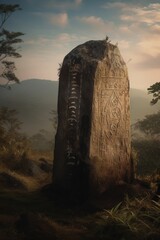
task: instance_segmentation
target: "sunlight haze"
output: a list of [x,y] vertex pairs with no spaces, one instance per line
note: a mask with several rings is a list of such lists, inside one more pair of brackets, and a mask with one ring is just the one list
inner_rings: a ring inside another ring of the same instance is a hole
[[21,47],[20,53],[22,54],[22,58],[16,60],[17,72],[17,76],[22,80],[34,78],[41,79],[58,80],[57,70],[65,55],[78,45],[90,40],[98,40],[105,39],[107,34],[111,43],[118,45],[122,55],[128,67],[131,88],[147,89],[152,84],[160,80],[160,70],[159,66],[160,60],[160,3],[157,1],[142,0],[138,1],[134,0],[130,1],[122,0],[123,1],[91,0],[30,0],[17,0],[13,2],[13,0],[5,0],[4,4],[19,4],[23,10],[16,12],[9,18],[4,27],[12,31],[20,31],[25,33]]

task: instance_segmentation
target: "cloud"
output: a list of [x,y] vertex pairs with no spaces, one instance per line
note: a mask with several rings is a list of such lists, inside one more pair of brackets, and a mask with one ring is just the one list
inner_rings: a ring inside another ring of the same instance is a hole
[[78,36],[73,34],[63,33],[60,34],[56,36],[56,41],[59,41],[65,43],[63,42],[68,42],[77,41],[78,40]]
[[101,18],[102,17],[92,16],[87,16],[83,17],[77,17],[77,18],[81,23],[86,24],[82,27],[84,28],[86,26],[88,30],[88,25],[90,28],[90,32],[93,31],[97,32],[98,33],[102,32],[105,35],[106,32],[109,31],[111,32],[114,28],[114,26],[113,22],[109,21],[107,21]]
[[138,22],[145,23],[149,25],[156,23],[160,23],[160,4],[156,3],[158,4],[149,4],[149,5],[144,7],[140,6],[133,7],[129,7],[129,5],[128,4],[128,8],[124,9],[126,8],[123,9],[124,11],[127,10],[126,13],[121,15],[121,20],[126,21],[133,21]]
[[118,44],[120,48],[121,49],[128,49],[130,46],[130,42],[125,40],[120,40],[119,42],[118,40]]
[[120,19],[121,17],[121,20],[126,21],[134,21],[134,16],[128,15],[121,15]]
[[119,31],[122,33],[124,33],[127,34],[125,33],[130,34],[132,32],[131,29],[131,28],[132,27],[123,25],[119,27]]
[[143,61],[138,62],[136,65],[138,68],[142,68],[147,70],[152,69],[159,69],[160,65],[159,62],[160,64],[160,53],[155,56],[152,56],[148,54],[144,54],[143,57],[144,58]]
[[145,23],[149,25],[152,24],[156,23],[160,23],[160,3],[155,3],[144,6],[140,5],[140,3],[132,4],[133,3],[117,2],[109,2],[105,4],[101,7],[108,9],[117,9],[121,11],[122,13],[120,17],[122,21],[129,21]]
[[150,27],[150,31],[155,34],[160,34],[160,24],[155,24]]
[[82,2],[82,0],[65,0],[67,1],[63,0],[59,1],[60,0],[47,0],[49,1],[45,1],[45,7],[60,9],[62,9],[66,11],[68,9],[74,9],[80,6]]
[[88,39],[84,36],[83,35],[71,34],[64,32],[59,34],[58,34],[51,38],[44,37],[42,36],[38,38],[29,39],[24,42],[24,43],[28,50],[30,49],[32,51],[33,48],[35,52],[38,48],[38,51],[45,52],[50,51],[50,49],[54,49],[54,51],[58,51],[63,52],[69,51],[71,47],[75,47],[77,44],[87,40]]
[[59,25],[57,26],[65,27],[68,23],[68,17],[67,13],[60,13],[58,14],[51,14],[47,16],[50,23],[54,25]]
[[129,6],[131,5],[123,2],[113,2],[115,3],[111,2],[109,2],[105,4],[101,7],[104,8],[108,9],[111,8],[116,8],[124,10],[124,9],[128,9],[128,5]]
[[55,36],[56,37],[52,40],[52,44],[51,45],[55,48],[57,48],[57,50],[64,53],[65,52],[66,54],[72,49],[83,42],[87,40],[86,36],[75,34],[70,34],[65,32],[60,34],[59,34]]
[[34,12],[34,14],[43,18],[47,19],[50,24],[55,25],[60,27],[64,27],[67,26],[67,25],[69,21],[68,14],[64,12],[64,13],[51,14],[51,13],[36,12],[35,14]]
[[29,46],[36,45],[44,45],[49,43],[50,41],[51,40],[45,37],[40,37],[37,39],[38,38],[34,39],[31,39],[25,40],[24,44],[27,45],[31,45]]
[[104,20],[102,18],[94,16],[90,16],[86,17],[83,17],[81,18],[81,22],[86,23],[90,25],[99,26],[104,26],[105,24]]
[[82,2],[82,0],[75,0],[76,5],[80,5]]
[[156,36],[154,35],[149,34],[145,36],[144,37],[141,41],[137,43],[137,49],[140,53],[145,54],[143,53],[148,53],[150,55],[154,57],[158,54],[156,53],[160,53],[159,35]]

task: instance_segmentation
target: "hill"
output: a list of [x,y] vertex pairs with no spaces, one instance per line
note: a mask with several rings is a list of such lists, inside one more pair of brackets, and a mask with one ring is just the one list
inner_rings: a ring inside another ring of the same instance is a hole
[[18,119],[23,122],[22,131],[30,135],[37,133],[40,129],[44,129],[48,131],[52,131],[52,125],[49,120],[50,116],[50,111],[57,108],[58,85],[58,82],[54,81],[44,80],[32,79],[23,81],[19,84],[13,84],[10,91],[5,89],[0,89],[0,106],[5,106],[17,110],[19,114]]
[[[48,131],[52,131],[52,124],[49,120],[50,116],[50,111],[54,109],[55,110],[57,109],[58,87],[58,81],[43,80],[33,79],[23,81],[19,84],[13,84],[11,91],[1,88],[0,89],[0,106],[5,106],[10,108],[15,109],[19,112],[18,119],[23,122],[22,131],[30,135],[37,133],[40,129],[44,129]],[[145,115],[154,113],[158,111],[160,105],[150,106],[150,102],[151,98],[145,91],[136,89],[131,89],[130,93],[131,99],[131,122],[134,123],[139,119],[143,119]]]

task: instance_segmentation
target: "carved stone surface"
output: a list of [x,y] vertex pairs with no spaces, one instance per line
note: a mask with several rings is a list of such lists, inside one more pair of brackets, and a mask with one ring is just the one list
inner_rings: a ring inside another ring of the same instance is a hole
[[69,53],[64,59],[59,80],[58,115],[58,127],[55,142],[55,148],[53,174],[53,182],[55,187],[65,192],[76,194],[80,196],[86,193],[103,193],[108,187],[121,181],[129,181],[131,173],[130,154],[130,123],[129,100],[129,83],[127,70],[126,66],[117,46],[111,44],[105,41],[90,41],[78,46]]

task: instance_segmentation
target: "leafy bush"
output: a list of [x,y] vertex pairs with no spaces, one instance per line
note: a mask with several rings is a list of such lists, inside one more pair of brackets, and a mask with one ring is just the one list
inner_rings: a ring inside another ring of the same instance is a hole
[[132,141],[132,144],[137,153],[138,157],[137,167],[137,171],[138,175],[147,175],[152,174],[158,169],[160,169],[160,142],[159,140],[151,139],[139,139]]
[[26,150],[27,152],[28,147],[28,143],[27,139],[24,135],[19,132],[20,126],[22,124],[17,118],[17,114],[18,114],[16,110],[10,109],[6,107],[1,107],[0,110],[0,156],[1,162],[5,163],[9,165],[21,158],[21,157]]

